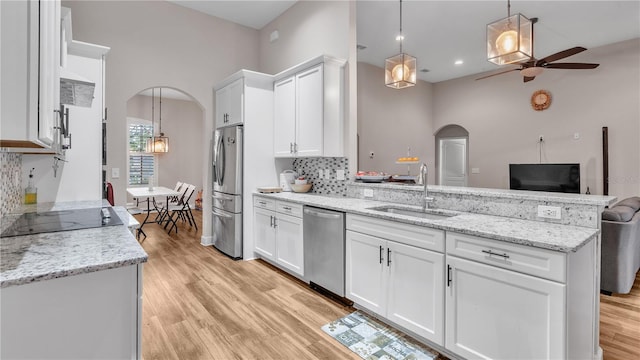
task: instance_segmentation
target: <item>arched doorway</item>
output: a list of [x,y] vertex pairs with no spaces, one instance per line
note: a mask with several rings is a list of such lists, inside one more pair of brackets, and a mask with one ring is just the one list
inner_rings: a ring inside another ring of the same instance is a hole
[[458,125],[447,125],[439,130],[435,135],[436,143],[437,181],[438,185],[457,186],[468,186],[468,147],[469,135],[467,130]]

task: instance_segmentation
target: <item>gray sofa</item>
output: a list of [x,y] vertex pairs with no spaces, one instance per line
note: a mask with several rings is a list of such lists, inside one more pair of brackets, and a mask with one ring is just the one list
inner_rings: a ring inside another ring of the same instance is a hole
[[601,273],[601,291],[606,294],[615,293],[629,293],[633,285],[637,271],[640,267],[640,211],[640,197],[631,197],[621,201],[612,207],[603,211],[602,218]]

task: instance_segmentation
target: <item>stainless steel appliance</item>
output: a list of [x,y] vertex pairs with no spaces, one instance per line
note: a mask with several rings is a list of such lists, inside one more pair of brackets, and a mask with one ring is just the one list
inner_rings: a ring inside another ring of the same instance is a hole
[[239,125],[217,129],[214,135],[213,165],[212,225],[213,229],[213,245],[222,252],[235,259],[241,259],[243,255],[243,237],[242,228],[243,224],[242,207],[243,165],[243,127]]
[[64,231],[120,225],[124,224],[113,209],[109,207],[104,208],[94,208],[75,210],[65,210],[55,211],[26,213],[17,218],[12,224],[3,231],[0,237],[7,237]]
[[345,220],[344,213],[305,205],[303,217],[304,260],[305,268],[305,274],[312,287],[320,287],[341,297],[345,296]]

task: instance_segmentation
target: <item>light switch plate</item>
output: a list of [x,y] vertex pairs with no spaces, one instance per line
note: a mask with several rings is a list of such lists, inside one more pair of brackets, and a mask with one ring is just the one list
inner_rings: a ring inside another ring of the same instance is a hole
[[345,170],[339,169],[337,170],[336,171],[336,179],[339,180],[345,180]]
[[471,171],[472,174],[478,174],[480,173],[480,169],[478,168],[472,168]]
[[119,178],[120,174],[119,172],[119,168],[112,168],[112,172],[111,176],[114,180],[115,179]]
[[318,172],[319,179],[323,179],[324,175],[324,173],[323,169],[319,169]]
[[538,205],[538,211],[537,216],[541,218],[557,219],[561,219],[561,207],[551,206]]
[[331,178],[331,169],[326,169],[324,170],[325,178],[326,180],[330,180]]
[[364,189],[363,192],[364,197],[367,198],[372,198],[373,196],[373,189]]

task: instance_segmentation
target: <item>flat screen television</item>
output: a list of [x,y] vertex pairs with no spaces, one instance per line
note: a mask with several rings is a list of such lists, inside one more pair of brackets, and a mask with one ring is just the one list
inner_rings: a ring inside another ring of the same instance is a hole
[[509,164],[510,189],[517,190],[525,190],[572,193],[580,193],[580,164],[574,163],[568,164]]

